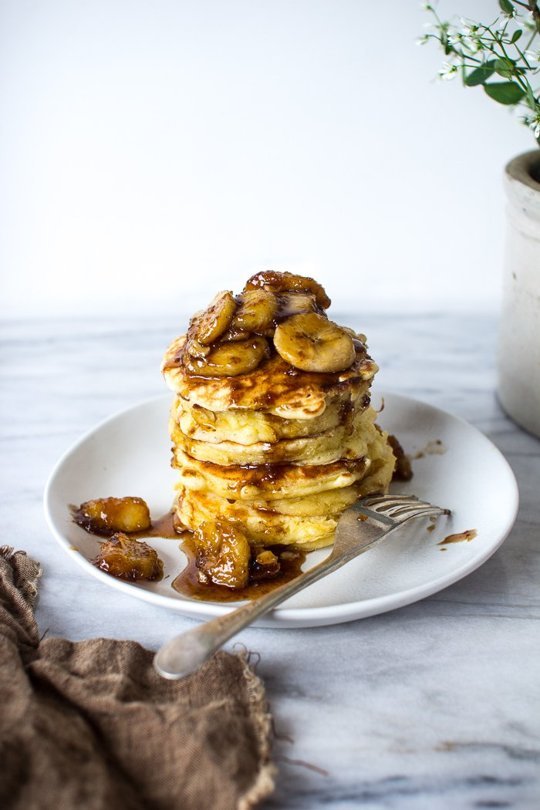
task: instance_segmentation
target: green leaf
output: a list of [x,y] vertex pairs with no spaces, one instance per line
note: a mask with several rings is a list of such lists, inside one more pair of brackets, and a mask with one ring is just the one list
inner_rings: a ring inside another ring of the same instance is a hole
[[526,97],[527,101],[526,102],[531,109],[531,110],[535,110],[537,103],[534,93],[529,84],[526,91]]
[[514,16],[514,7],[512,3],[508,0],[499,0],[499,7],[503,13],[509,16]]
[[497,102],[506,105],[511,105],[516,104],[521,101],[525,94],[524,90],[520,86],[513,82],[500,82],[498,83],[485,84],[484,89],[488,96]]
[[512,59],[505,58],[495,60],[494,64],[494,68],[496,73],[504,78],[511,78],[515,74],[516,70],[516,64]]
[[466,86],[471,87],[483,84],[493,75],[495,68],[495,61],[491,60],[479,66],[466,76],[464,83]]
[[511,44],[515,44],[521,37],[523,33],[522,29],[517,29],[512,36],[511,40]]

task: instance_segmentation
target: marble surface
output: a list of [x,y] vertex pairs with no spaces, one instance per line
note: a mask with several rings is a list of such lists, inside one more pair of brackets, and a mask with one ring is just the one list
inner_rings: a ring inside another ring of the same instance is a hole
[[[540,442],[519,429],[503,415],[495,398],[494,354],[496,319],[490,316],[445,315],[350,318],[333,316],[367,332],[372,353],[381,367],[376,385],[435,404],[469,421],[485,433],[505,455],[517,476],[522,501],[515,527],[497,554],[473,574],[430,598],[388,614],[332,627],[280,630],[252,628],[241,635],[241,643],[260,656],[258,672],[266,684],[276,726],[275,758],[279,768],[277,790],[263,807],[296,810],[378,808],[536,808],[540,806],[540,497]],[[1,410],[2,476],[2,542],[27,550],[44,565],[38,619],[43,632],[80,639],[98,635],[134,638],[152,649],[180,630],[193,626],[193,621],[107,589],[80,569],[50,537],[42,513],[42,491],[53,464],[79,435],[112,413],[165,390],[158,368],[164,347],[182,328],[183,321],[160,323],[148,320],[73,320],[2,324]]]

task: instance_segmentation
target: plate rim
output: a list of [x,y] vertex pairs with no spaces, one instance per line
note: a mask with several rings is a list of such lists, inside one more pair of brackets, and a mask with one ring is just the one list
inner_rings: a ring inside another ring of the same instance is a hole
[[[441,591],[465,577],[483,565],[498,549],[507,538],[515,523],[519,507],[519,489],[513,469],[500,449],[480,430],[465,419],[437,406],[416,398],[387,389],[374,392],[382,400],[393,400],[399,404],[418,405],[433,411],[438,415],[459,423],[461,427],[474,432],[496,455],[507,476],[510,489],[507,494],[511,505],[504,525],[496,540],[487,546],[480,554],[464,562],[462,566],[425,583],[383,596],[333,605],[292,608],[279,605],[254,625],[277,628],[302,628],[343,623],[377,615],[409,605]],[[67,460],[85,443],[110,423],[130,413],[159,402],[170,402],[170,395],[160,394],[140,401],[130,406],[118,409],[86,431],[64,451],[51,470],[44,489],[43,502],[46,523],[56,542],[89,574],[104,584],[132,597],[203,621],[212,617],[224,615],[239,606],[242,602],[217,603],[163,595],[131,583],[113,578],[97,568],[64,537],[57,527],[51,512],[51,504],[55,481]]]

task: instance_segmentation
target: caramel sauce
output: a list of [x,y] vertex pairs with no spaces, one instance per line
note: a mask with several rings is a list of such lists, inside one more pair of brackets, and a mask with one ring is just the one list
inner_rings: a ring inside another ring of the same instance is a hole
[[332,390],[349,389],[372,379],[377,368],[363,344],[355,346],[356,354],[355,360],[349,368],[339,372],[309,372],[298,369],[286,362],[276,352],[264,357],[256,368],[246,373],[226,377],[212,376],[200,376],[185,367],[185,359],[187,355],[185,338],[179,339],[171,348],[163,366],[163,371],[179,369],[180,375],[176,380],[178,393],[185,396],[202,386],[209,398],[214,390],[222,391],[225,386],[232,405],[241,406],[247,401],[256,409],[270,410],[285,401],[292,407],[298,397],[297,406],[307,408],[311,404],[311,412],[318,411],[319,401],[324,394]]
[[280,573],[273,578],[250,582],[245,588],[233,589],[213,584],[204,584],[199,582],[196,561],[196,544],[190,535],[183,541],[180,547],[187,557],[188,561],[186,566],[174,580],[172,584],[173,589],[183,596],[200,601],[227,602],[233,602],[256,599],[297,577],[301,572],[301,568],[306,558],[305,552],[295,551],[293,556],[283,558],[282,554],[287,551],[286,547],[273,547],[271,550],[280,557]]
[[411,463],[398,439],[393,435],[388,435],[388,442],[393,452],[396,459],[396,463],[392,479],[394,481],[408,481],[412,479],[413,473]]
[[477,530],[472,529],[459,533],[451,534],[437,544],[440,545],[444,545],[461,542],[469,542],[474,539],[477,535]]
[[[191,532],[180,525],[173,511],[170,511],[153,521],[150,528],[138,532],[124,533],[130,540],[143,540],[153,537],[181,540],[180,548],[185,554],[188,561],[186,566],[172,582],[173,589],[185,597],[202,601],[231,602],[255,599],[267,593],[297,577],[306,558],[306,552],[294,551],[283,546],[276,546],[271,549],[280,559],[280,572],[272,578],[251,581],[246,587],[239,589],[232,589],[220,585],[201,583],[198,578],[198,570],[196,564],[196,545]],[[102,542],[104,536],[87,528],[86,530]],[[101,568],[114,577],[114,572]],[[76,507],[70,507],[72,514]]]
[[217,475],[228,480],[228,485],[232,492],[247,485],[257,486],[262,489],[279,486],[281,488],[287,479],[291,477],[291,469],[296,478],[306,480],[316,479],[325,474],[332,475],[339,474],[344,471],[354,473],[361,471],[366,467],[366,461],[363,457],[356,459],[348,459],[344,458],[326,465],[293,466],[289,463],[279,464],[241,465],[231,465],[223,467],[212,462],[198,460],[197,465],[203,470],[207,470],[209,475]]
[[129,536],[135,539],[139,539],[151,537],[156,537],[168,539],[178,539],[181,534],[186,530],[180,526],[176,528],[177,524],[174,512],[170,511],[156,520],[152,520],[151,527],[148,529],[140,532],[130,533]]

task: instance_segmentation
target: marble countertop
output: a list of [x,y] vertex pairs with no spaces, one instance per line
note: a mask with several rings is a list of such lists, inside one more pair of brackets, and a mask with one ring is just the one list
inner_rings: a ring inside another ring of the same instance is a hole
[[[346,624],[309,629],[250,629],[241,635],[242,644],[261,655],[258,670],[266,685],[276,725],[275,758],[280,771],[276,793],[263,807],[291,810],[409,808],[536,808],[540,806],[540,497],[540,441],[517,428],[501,411],[495,399],[494,351],[497,319],[488,315],[374,316],[359,319],[333,316],[367,333],[372,354],[381,366],[377,386],[417,398],[459,415],[483,431],[505,455],[517,476],[521,501],[517,522],[508,539],[487,563],[458,583],[416,604],[382,615]],[[53,464],[78,436],[115,411],[165,391],[158,364],[166,344],[181,330],[184,319],[158,324],[151,320],[73,320],[2,323],[2,542],[25,550],[43,564],[38,620],[42,632],[79,639],[100,635],[133,638],[154,649],[168,637],[193,625],[193,621],[109,589],[80,570],[50,536],[42,512],[42,491]]]

